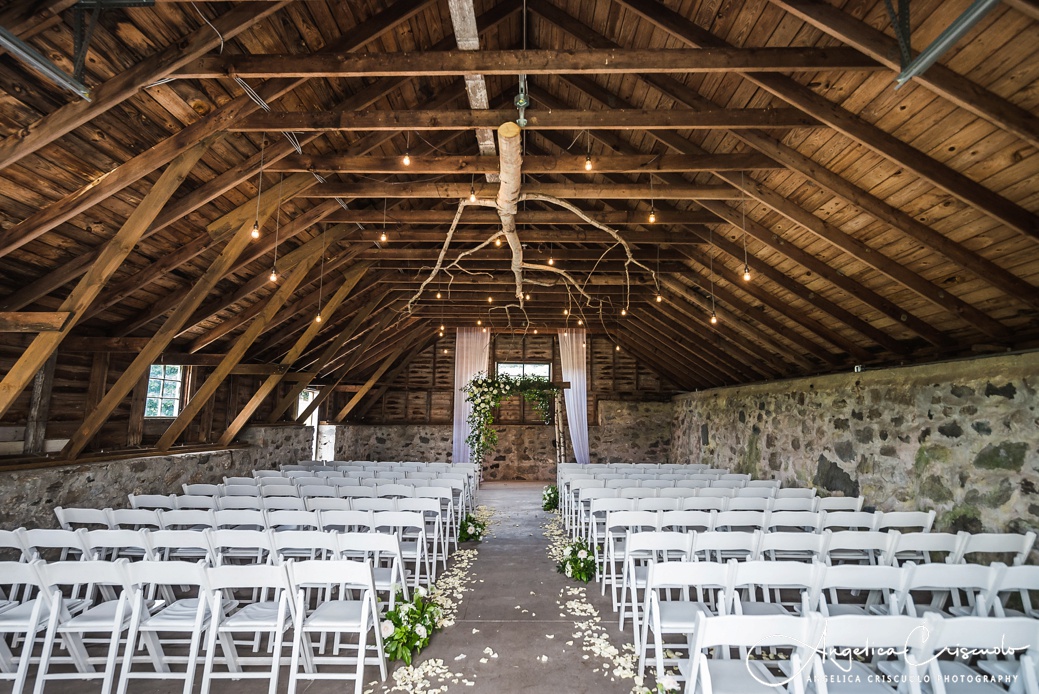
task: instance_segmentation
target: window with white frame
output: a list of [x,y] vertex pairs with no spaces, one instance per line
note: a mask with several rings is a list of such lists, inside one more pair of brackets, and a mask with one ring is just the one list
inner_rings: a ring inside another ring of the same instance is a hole
[[145,418],[172,418],[178,415],[181,407],[182,389],[184,374],[184,367],[180,365],[153,364],[150,368],[145,406]]
[[551,364],[547,362],[496,362],[496,374],[500,376],[504,375],[517,378],[532,377],[540,377],[551,381]]

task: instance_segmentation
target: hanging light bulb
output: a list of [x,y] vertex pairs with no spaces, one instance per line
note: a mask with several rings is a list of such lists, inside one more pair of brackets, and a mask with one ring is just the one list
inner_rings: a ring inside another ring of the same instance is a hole
[[380,236],[380,242],[384,243],[388,241],[388,237],[384,230]]
[[444,347],[443,354],[448,354],[448,349]]
[[487,328],[485,326],[483,329],[482,327],[482,332],[485,333],[487,332]]
[[622,317],[627,315],[627,310],[622,308],[620,312],[620,314]]
[[475,192],[474,186],[471,185],[471,189],[469,199],[469,201],[474,203],[477,200]]
[[439,290],[436,294],[436,299],[441,299],[442,297],[442,295],[440,291]]
[[477,319],[477,325],[480,326],[482,325],[482,320]]
[[529,301],[531,300],[531,296],[528,292],[525,296],[525,300]]
[[320,323],[322,322],[322,318],[320,312],[316,315],[315,320],[316,323]]
[[444,337],[445,334],[444,331],[440,331],[439,333],[439,337]]
[[583,325],[583,321],[582,319],[578,319],[578,323],[577,321],[578,326],[582,326]]
[[749,265],[745,265],[743,276],[743,280],[746,281],[750,281],[751,279],[751,275],[749,267]]
[[712,325],[716,325],[718,323],[718,319],[715,312],[713,310],[710,318],[710,322]]
[[407,134],[407,138],[405,152],[402,158],[402,164],[405,166],[410,166],[411,162],[410,153],[410,130]]
[[254,223],[251,232],[251,238],[255,240],[260,237],[260,226],[259,222],[260,204],[262,196],[263,186],[263,177],[264,159],[266,138],[265,133],[261,138],[260,163],[257,186],[256,206],[254,216]]
[[615,351],[619,352],[621,349],[620,345],[615,345]]
[[661,303],[663,300],[663,298],[661,294],[657,294],[656,297],[656,301],[657,303]]
[[569,315],[569,313],[568,309],[564,309],[563,311],[563,315],[565,316]]
[[276,268],[272,268],[272,270],[268,279],[272,282],[276,282],[278,278]]
[[411,162],[410,154],[407,151],[403,156],[402,161],[403,165],[408,166],[410,166]]
[[535,328],[533,331],[533,332],[535,335],[538,334],[538,329]]
[[492,296],[488,296],[487,299],[488,303],[493,303],[493,298]]
[[260,228],[258,219],[254,221],[254,224],[251,231],[251,236],[254,240],[260,238]]
[[585,162],[584,167],[586,171],[591,171],[592,169],[592,162],[591,158],[589,153],[589,155],[586,155],[586,159]]
[[496,237],[498,238],[495,238],[495,246],[497,247],[501,247],[502,245],[502,241],[500,237]]
[[443,333],[445,329],[445,325],[441,324],[439,328],[439,330],[442,334]]
[[554,258],[550,257],[548,261],[548,264],[551,266],[555,265],[554,264]]
[[648,222],[652,224],[656,222],[655,210],[651,208],[651,210],[648,218]]

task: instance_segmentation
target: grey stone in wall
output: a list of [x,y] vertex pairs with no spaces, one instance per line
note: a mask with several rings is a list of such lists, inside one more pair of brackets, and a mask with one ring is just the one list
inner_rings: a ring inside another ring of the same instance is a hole
[[183,483],[220,483],[225,476],[249,476],[253,469],[268,469],[309,457],[313,427],[254,427],[243,431],[241,439],[252,444],[249,448],[162,456],[0,473],[0,527],[56,527],[53,507],[123,508],[128,506],[127,494],[181,494]]
[[778,477],[787,485],[816,486],[829,493],[860,494],[880,510],[936,509],[940,529],[1026,530],[1039,528],[1039,352],[931,365],[868,371],[711,390],[676,397],[671,442],[671,462],[703,462],[767,478]]

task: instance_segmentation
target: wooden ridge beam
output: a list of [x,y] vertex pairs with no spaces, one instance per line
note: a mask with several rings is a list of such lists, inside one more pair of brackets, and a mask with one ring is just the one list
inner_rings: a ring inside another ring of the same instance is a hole
[[[385,220],[392,224],[425,225],[443,225],[452,223],[456,210],[396,210],[384,215],[381,209],[356,209],[344,210],[340,208],[325,218],[332,222],[381,225]],[[546,210],[518,210],[516,217],[517,224],[557,224],[589,226],[589,223],[565,209]],[[638,211],[620,210],[597,211],[583,210],[589,217],[597,222],[612,226],[649,225],[646,214]],[[716,216],[701,209],[688,211],[675,210],[665,217],[659,213],[656,225],[677,224],[706,224],[720,221]],[[465,233],[466,224],[500,224],[500,219],[494,211],[489,209],[466,210],[456,233]],[[539,230],[531,229],[524,231],[535,232]],[[415,232],[409,229],[409,236]]]
[[[846,136],[888,159],[904,167],[986,215],[1027,236],[1039,240],[1039,216],[985,187],[961,173],[927,155],[786,76],[750,71],[741,74],[749,81],[822,121]],[[669,34],[693,46],[723,47],[729,44],[661,4],[647,0],[618,0],[621,4]]]
[[58,310],[71,315],[63,323],[60,329],[38,335],[0,382],[0,416],[7,412],[15,400],[76,324],[82,322],[87,311],[108,281],[132,250],[145,230],[166,202],[180,186],[195,165],[212,144],[215,136],[202,141],[177,158],[166,170],[106,246],[104,251],[61,304]]
[[[967,79],[941,63],[936,63],[914,78],[916,82],[960,107],[1015,135],[1034,147],[1039,148],[1039,117]],[[770,0],[774,4],[818,29],[858,50],[894,71],[901,71],[897,39],[889,36],[836,7],[816,0]]]
[[135,94],[143,87],[167,76],[180,67],[245,31],[287,5],[290,0],[274,0],[262,3],[244,3],[234,6],[224,14],[172,43],[93,89],[91,101],[79,100],[69,103],[27,127],[0,141],[0,169],[7,167],[126,100]]
[[[711,111],[615,109],[594,111],[578,110],[547,111],[527,110],[525,130],[576,130],[592,128],[606,130],[670,129],[685,130],[728,128],[794,128],[819,127],[819,122],[796,108],[769,109],[720,109]],[[515,110],[482,110],[388,111],[379,110],[356,113],[332,112],[262,112],[243,118],[228,128],[233,132],[265,132],[283,130],[298,132],[331,131],[423,131],[468,130],[491,128],[513,120],[516,114]],[[583,171],[585,162],[583,157],[570,157],[574,172]]]
[[[581,244],[602,244],[613,245],[616,241],[612,235],[596,229],[546,229],[524,228],[519,231],[523,243],[564,245]],[[646,230],[634,229],[620,234],[629,244],[650,246],[663,245],[703,245],[700,237],[692,234],[661,229],[660,217],[665,213],[658,211],[657,223],[653,226],[643,219]],[[394,250],[402,244],[443,244],[445,232],[420,230],[406,227],[398,229],[391,228],[387,230],[387,242],[380,241],[381,249],[388,251],[387,255],[391,257]],[[452,236],[452,244],[482,244],[495,232],[491,229],[480,230],[460,227]],[[373,241],[379,238],[383,227],[375,226],[365,232]],[[698,224],[691,227],[697,231],[706,234],[708,229]],[[668,225],[681,223],[671,220],[669,215]],[[722,221],[716,219],[714,223]]]
[[175,71],[178,78],[221,78],[231,74],[246,78],[266,78],[278,76],[301,78],[368,78],[378,76],[434,77],[472,74],[507,75],[672,73],[696,73],[770,71],[880,70],[885,68],[853,49],[788,47],[748,48],[724,47],[696,49],[524,50],[426,51],[350,55],[327,52],[298,55],[219,55],[197,58]]
[[41,311],[39,312],[0,312],[0,333],[40,333],[61,331],[73,314],[67,311]]
[[[729,185],[692,185],[683,180],[681,184],[662,186],[651,186],[647,184],[619,183],[615,185],[604,185],[592,183],[529,183],[524,186],[523,193],[534,193],[568,199],[583,199],[602,200],[606,199],[681,200],[716,200],[739,199],[741,194]],[[449,182],[435,183],[329,183],[316,184],[296,196],[307,198],[377,198],[381,199],[410,198],[458,199],[467,198],[474,189],[478,198],[489,199],[496,196],[498,185],[484,182],[474,184]]]
[[[343,283],[330,298],[324,308],[329,320],[321,323],[311,321],[290,350],[281,360],[279,365],[287,369],[291,367],[322,328],[327,326],[342,304],[368,270],[367,264],[362,263],[355,266],[347,275]],[[309,373],[273,374],[264,381],[220,437],[219,441],[220,445],[228,445],[253,416],[260,406],[282,381],[310,384],[317,375],[316,371]]]
[[[362,173],[369,174],[439,174],[480,175],[497,173],[500,166],[499,158],[490,156],[414,156],[406,167],[399,157],[353,156],[334,154],[318,155],[289,155],[274,164],[265,166],[266,171],[281,172]],[[673,154],[655,155],[597,155],[593,166],[597,172],[631,173],[654,172],[698,172],[702,171],[779,169],[785,167],[764,154],[735,154],[690,156]],[[547,174],[556,173],[585,174],[585,157],[581,155],[561,155],[557,156],[525,156],[523,162],[523,172],[529,174]]]
[[[250,243],[252,222],[243,223],[229,239],[219,255],[196,282],[191,291],[171,313],[150,340],[106,394],[96,409],[88,413],[62,451],[63,458],[74,460],[147,371],[150,366],[165,349],[184,323],[197,308],[216,284]],[[271,210],[274,205],[261,207],[260,219],[265,221]]]

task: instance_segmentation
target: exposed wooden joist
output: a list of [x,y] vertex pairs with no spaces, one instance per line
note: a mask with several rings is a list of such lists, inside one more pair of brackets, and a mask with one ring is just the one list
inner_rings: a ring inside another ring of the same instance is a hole
[[[896,162],[978,210],[1027,236],[1039,239],[1039,217],[1016,203],[988,189],[961,173],[927,155],[786,76],[749,71],[741,74],[748,80],[829,125],[843,134],[890,160]],[[647,0],[617,0],[622,4],[665,31],[693,46],[716,47],[729,46],[723,40],[661,4]]]
[[[399,157],[359,157],[331,154],[327,155],[290,155],[264,169],[273,172],[292,172],[410,174],[458,174],[463,175],[497,173],[500,164],[497,157],[483,156],[414,156],[406,167]],[[598,172],[632,173],[655,172],[694,172],[720,170],[751,170],[784,168],[781,164],[764,155],[752,153],[691,156],[669,154],[663,155],[600,155],[595,158],[594,170]],[[525,174],[586,173],[586,160],[584,155],[553,156],[525,156],[523,162],[523,170]]]
[[[452,223],[456,210],[391,210],[385,215],[381,209],[340,209],[328,215],[327,221],[369,225],[375,225],[375,229],[379,229],[383,223],[417,225],[442,225]],[[547,210],[518,210],[516,217],[517,224],[530,225],[573,225],[588,226],[588,222],[564,209]],[[611,226],[640,225],[651,229],[646,213],[624,210],[597,211],[592,210],[583,210],[588,217],[597,222]],[[656,226],[716,223],[720,220],[714,215],[704,210],[685,211],[673,210],[666,217],[658,212]],[[465,233],[466,224],[495,225],[501,221],[493,210],[485,209],[467,210],[456,233]],[[407,232],[409,240],[414,233],[427,233],[408,228]],[[527,233],[552,233],[536,229],[528,229]],[[424,240],[420,237],[414,240]]]
[[694,49],[537,50],[428,51],[355,55],[340,55],[329,53],[298,55],[213,55],[196,59],[177,70],[176,75],[182,78],[220,78],[232,74],[247,78],[292,77],[296,78],[401,76],[420,77],[451,76],[478,73],[490,75],[678,73],[744,72],[749,70],[767,72],[780,71],[875,70],[884,68],[854,49],[840,48],[725,48]]
[[0,333],[37,333],[61,331],[68,321],[72,314],[67,311],[57,311],[53,312],[0,312]]
[[[1014,134],[1034,147],[1039,148],[1039,117],[971,81],[940,63],[936,63],[914,78],[915,81],[959,106]],[[836,7],[817,0],[770,0],[776,5],[897,72],[901,70],[898,41]]]
[[[723,109],[714,111],[617,109],[597,111],[580,110],[548,111],[528,110],[525,115],[528,122],[524,130],[579,130],[584,129],[629,130],[652,129],[694,130],[724,128],[794,128],[817,127],[819,122],[798,109]],[[470,130],[490,127],[514,120],[517,113],[513,110],[435,111],[380,111],[359,113],[323,112],[266,112],[247,117],[230,126],[229,130],[244,132],[264,132],[282,130],[297,132],[326,131],[425,131]],[[584,158],[575,158],[576,171],[584,170]]]
[[379,381],[382,377],[410,345],[408,342],[401,341],[398,346],[382,363],[378,368],[367,380],[342,409],[338,413],[334,418],[337,423],[342,423],[349,414],[363,398]]
[[[683,181],[682,184],[652,187],[647,184],[618,184],[614,185],[580,184],[529,183],[524,185],[523,191],[526,195],[534,193],[567,199],[640,199],[715,200],[738,199],[741,195],[729,185],[692,185]],[[388,199],[397,198],[414,198],[457,199],[468,198],[474,186],[468,183],[330,183],[316,184],[297,196],[307,198],[323,198],[340,197]],[[478,198],[493,198],[497,193],[497,184],[475,183],[475,192]]]
[[117,105],[135,94],[143,87],[167,76],[178,68],[233,38],[284,7],[291,0],[276,0],[262,3],[242,3],[232,8],[223,15],[200,27],[187,36],[174,42],[128,69],[119,72],[106,82],[93,89],[91,101],[79,100],[69,103],[27,127],[0,141],[0,169],[10,165]]

